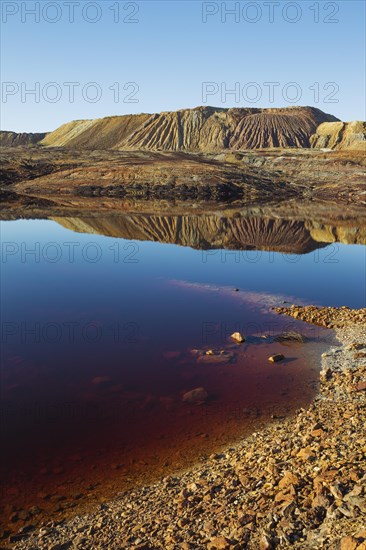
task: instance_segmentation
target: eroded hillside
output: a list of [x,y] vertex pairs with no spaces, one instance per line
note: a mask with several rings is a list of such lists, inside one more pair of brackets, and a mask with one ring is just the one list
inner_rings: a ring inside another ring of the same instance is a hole
[[226,109],[210,107],[200,107],[193,109],[187,109],[171,112],[164,112],[157,114],[148,114],[117,116],[93,120],[85,120],[69,122],[47,135],[41,143],[46,146],[61,147],[71,147],[75,149],[161,150],[170,151],[218,151],[229,148],[236,150],[246,148],[253,149],[271,147],[310,147],[310,137],[321,123],[337,121],[335,117],[312,107],[296,107],[272,109],[260,109],[238,108]]
[[314,148],[328,148],[334,150],[344,150],[346,149],[366,152],[366,123],[361,121],[354,121],[349,123],[343,122],[324,122],[318,127],[315,134],[310,139],[311,146]]

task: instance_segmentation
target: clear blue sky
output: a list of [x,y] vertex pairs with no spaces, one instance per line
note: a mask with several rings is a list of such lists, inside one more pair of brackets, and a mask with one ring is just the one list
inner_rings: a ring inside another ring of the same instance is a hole
[[[1,129],[18,131],[50,131],[68,120],[100,117],[118,114],[172,110],[205,104],[226,107],[237,106],[260,107],[267,106],[314,105],[344,120],[365,119],[365,2],[352,0],[334,2],[310,0],[266,2],[223,2],[227,9],[240,8],[234,16],[221,11],[222,2],[180,1],[144,1],[134,2],[111,0],[92,2],[83,0],[73,1],[6,2],[2,0],[2,64]],[[64,82],[76,82],[81,85],[74,87],[74,101],[70,101],[72,86]],[[212,92],[203,98],[202,91],[205,82],[214,83],[205,88]],[[34,16],[25,11],[39,8],[39,23]],[[224,94],[235,87],[239,97]],[[271,99],[269,82],[276,82]],[[37,90],[35,96],[24,93],[32,88]],[[126,83],[135,83],[124,90]],[[297,86],[287,86],[294,81]],[[96,93],[101,97],[95,102]]]

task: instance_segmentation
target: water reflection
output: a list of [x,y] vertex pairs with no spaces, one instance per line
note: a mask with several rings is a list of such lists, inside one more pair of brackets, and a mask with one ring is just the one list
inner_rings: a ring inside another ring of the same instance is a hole
[[202,249],[226,248],[236,250],[266,250],[297,254],[304,254],[325,246],[330,243],[337,242],[348,244],[366,244],[366,227],[361,228],[348,223],[333,225],[318,222],[291,220],[254,216],[236,215],[229,217],[218,214],[214,215],[187,216],[161,215],[112,215],[108,216],[98,215],[91,216],[52,218],[64,227],[73,231],[134,240],[163,242]]

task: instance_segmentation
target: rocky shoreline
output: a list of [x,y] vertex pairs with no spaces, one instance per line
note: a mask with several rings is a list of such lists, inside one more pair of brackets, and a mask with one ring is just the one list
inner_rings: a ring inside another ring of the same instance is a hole
[[265,550],[275,548],[362,550],[366,548],[365,514],[366,510],[366,438],[364,433],[366,376],[366,324],[355,324],[353,315],[344,316],[344,309],[338,309],[338,317],[344,320],[336,331],[340,345],[323,354],[319,393],[309,409],[299,409],[292,418],[275,418],[273,423],[234,445],[203,460],[188,471],[169,476],[154,484],[120,494],[113,501],[104,503],[95,512],[58,523],[53,522],[36,529],[29,526],[9,538],[2,548],[29,549],[34,548],[57,550],[66,548],[153,549],[182,550],[206,548],[211,550],[247,548]]
[[300,306],[293,305],[290,307],[280,307],[274,308],[275,312],[279,314],[284,314],[296,319],[328,328],[343,328],[352,325],[361,325],[366,326],[366,308],[355,310],[343,305],[341,308],[332,307]]

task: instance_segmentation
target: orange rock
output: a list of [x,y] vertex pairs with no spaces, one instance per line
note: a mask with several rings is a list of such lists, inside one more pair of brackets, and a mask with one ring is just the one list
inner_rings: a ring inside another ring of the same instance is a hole
[[309,446],[307,446],[299,451],[296,456],[299,458],[306,460],[311,456],[315,456],[314,455],[313,449]]
[[359,383],[355,384],[354,389],[356,392],[362,391],[365,391],[366,389],[366,379],[365,381],[357,382]]
[[358,543],[357,539],[352,536],[349,536],[342,538],[340,544],[340,550],[356,550]]
[[220,537],[216,537],[209,542],[207,546],[207,550],[227,550],[229,549],[231,545],[229,539],[223,536],[218,536]]
[[311,432],[311,436],[316,437],[322,437],[326,436],[326,432],[322,429],[316,429]]
[[286,488],[291,485],[295,486],[295,487],[299,484],[300,480],[298,476],[289,471],[285,471],[283,476],[279,483],[279,488],[282,489]]
[[277,493],[274,498],[274,501],[278,503],[284,503],[284,502],[288,503],[293,501],[293,497],[294,495],[290,493],[283,491],[281,491]]

